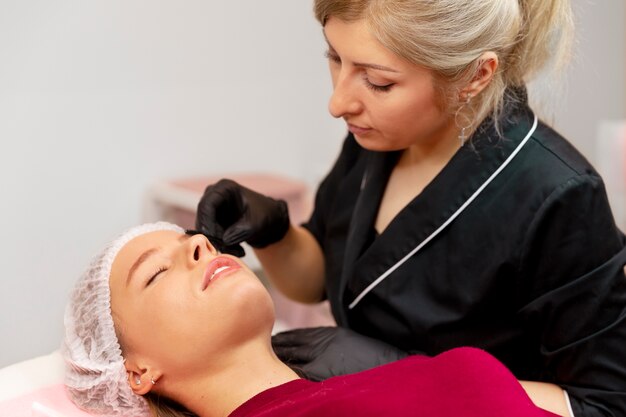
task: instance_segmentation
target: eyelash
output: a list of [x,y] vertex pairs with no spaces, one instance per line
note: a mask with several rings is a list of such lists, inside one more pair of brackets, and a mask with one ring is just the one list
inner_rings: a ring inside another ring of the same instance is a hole
[[[392,83],[385,85],[379,85],[371,83],[368,79],[367,74],[363,73],[363,80],[367,88],[375,92],[388,92],[393,87],[394,83]],[[329,52],[331,51],[326,51],[324,55],[328,59],[336,63],[341,64],[341,59],[336,54]]]
[[338,55],[335,54],[330,52],[331,51],[326,51],[324,54],[325,58],[329,59],[334,62],[337,63],[341,63],[341,60]]
[[378,92],[388,92],[391,88],[395,84],[391,83],[387,85],[379,85],[373,84],[365,77],[364,76],[365,85],[370,89],[373,91]]
[[146,287],[150,285],[157,277],[159,275],[167,270],[168,269],[164,267],[160,267],[149,279],[146,283]]

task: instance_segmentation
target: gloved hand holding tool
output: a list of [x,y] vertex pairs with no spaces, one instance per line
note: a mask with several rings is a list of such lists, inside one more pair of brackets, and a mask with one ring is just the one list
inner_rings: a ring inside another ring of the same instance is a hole
[[223,179],[207,187],[198,205],[196,220],[196,230],[217,242],[217,249],[224,253],[228,253],[240,257],[246,254],[240,244],[244,241],[254,248],[263,248],[282,239],[288,231],[290,223],[287,204],[282,200],[277,200],[256,192],[228,179]]

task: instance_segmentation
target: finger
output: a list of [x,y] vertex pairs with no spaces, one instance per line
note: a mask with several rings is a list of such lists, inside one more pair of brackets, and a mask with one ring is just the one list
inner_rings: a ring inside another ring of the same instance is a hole
[[[329,378],[331,376],[319,373],[317,367],[310,367],[305,365],[298,368],[298,370],[307,380],[315,382],[319,382]],[[336,375],[331,375],[334,376]]]
[[246,219],[241,219],[235,223],[224,231],[223,240],[226,245],[231,245],[238,244],[247,240],[254,234],[253,226],[249,224]]
[[291,365],[302,365],[310,363],[315,358],[310,347],[297,345],[299,346],[283,346],[279,348],[274,347],[274,350],[277,356],[284,362]]
[[[281,332],[276,334],[272,336],[272,344],[275,346],[290,346],[298,344],[302,344],[303,335],[307,334],[309,330],[308,328],[306,329],[301,328],[299,329],[294,329]],[[304,342],[308,344],[308,340]]]
[[322,352],[328,348],[329,344],[332,340],[336,328],[332,327],[320,327],[316,328],[311,328],[297,329],[277,334],[272,337],[272,347],[280,358],[292,364],[306,364],[316,359]]
[[214,246],[218,245],[222,242],[223,238],[224,231],[221,225],[214,221],[205,219],[201,216],[199,214],[196,218],[196,227],[198,232],[206,236],[211,242]]
[[219,248],[216,246],[217,250],[222,253],[229,254],[240,258],[245,256],[245,251],[242,246],[238,244],[234,245],[230,245],[228,246],[222,243]]
[[199,206],[202,206],[208,210],[207,213],[212,209],[219,207],[233,199],[233,196],[239,195],[239,190],[241,187],[234,181],[226,179],[221,179],[216,183],[209,185],[206,187],[199,203]]
[[223,230],[217,230],[216,225],[224,227],[233,222],[230,220],[225,224],[220,224],[223,220],[223,212],[232,213],[238,210],[233,209],[238,205],[238,184],[231,180],[222,179],[215,184],[209,185],[205,190],[203,195],[198,203],[196,221],[196,228],[200,230],[204,230],[208,233],[222,238]]
[[195,227],[199,230],[204,231],[211,235],[223,235],[223,230],[220,226],[218,231],[217,229],[219,225],[217,219],[217,214],[219,206],[222,203],[213,198],[210,198],[205,194],[200,201],[197,208]]
[[294,329],[278,333],[272,336],[272,343],[278,345],[303,345],[316,344],[320,342],[328,342],[337,332],[339,328],[334,326],[318,326],[320,327],[315,327]]

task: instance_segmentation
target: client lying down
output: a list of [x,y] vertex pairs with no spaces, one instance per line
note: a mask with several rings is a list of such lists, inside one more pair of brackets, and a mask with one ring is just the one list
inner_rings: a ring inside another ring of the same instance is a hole
[[66,362],[66,383],[69,394],[77,405],[95,415],[126,416],[326,416],[470,416],[545,417],[554,415],[535,406],[512,374],[494,358],[481,350],[466,348],[452,350],[435,357],[414,356],[360,373],[314,382],[303,379],[276,357],[270,345],[274,313],[271,297],[253,272],[236,257],[219,254],[204,235],[186,235],[183,229],[167,222],[135,227],[111,243],[93,262],[75,286],[65,317],[66,330],[63,351]]

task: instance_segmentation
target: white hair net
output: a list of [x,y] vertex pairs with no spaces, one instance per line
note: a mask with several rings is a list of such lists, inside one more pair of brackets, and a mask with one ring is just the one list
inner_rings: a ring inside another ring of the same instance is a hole
[[120,346],[115,332],[110,303],[109,277],[114,259],[123,246],[136,237],[150,232],[169,230],[184,233],[183,229],[176,225],[164,222],[158,222],[134,227],[124,233],[108,245],[92,262],[75,285],[65,312],[65,334],[62,351],[66,366],[65,384],[72,400],[80,407],[92,413],[105,416],[143,417],[150,415],[146,400],[133,392],[129,385]]

